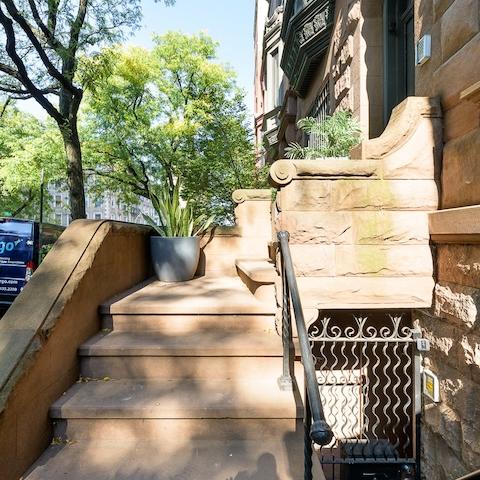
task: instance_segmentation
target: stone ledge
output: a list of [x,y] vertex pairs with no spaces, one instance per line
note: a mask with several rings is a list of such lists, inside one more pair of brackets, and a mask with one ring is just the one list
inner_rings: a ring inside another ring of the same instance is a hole
[[480,204],[475,206],[463,207],[437,211],[429,214],[429,228],[431,237],[434,242],[441,243],[480,243]]
[[246,275],[251,280],[257,283],[266,284],[274,284],[277,276],[278,277],[274,264],[268,259],[239,258],[235,262],[236,267]]
[[23,291],[0,322],[0,412],[0,448],[2,459],[0,463],[0,479],[19,479],[33,461],[40,455],[51,440],[51,429],[48,420],[48,410],[54,400],[60,396],[78,379],[77,347],[98,331],[100,324],[98,305],[106,299],[151,275],[151,263],[148,259],[148,241],[151,231],[149,227],[110,221],[90,221],[74,221],[63,233]]

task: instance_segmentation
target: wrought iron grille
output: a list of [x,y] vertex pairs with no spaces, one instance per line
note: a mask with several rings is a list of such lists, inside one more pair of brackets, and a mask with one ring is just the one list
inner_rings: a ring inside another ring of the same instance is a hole
[[307,328],[305,322],[288,242],[289,232],[279,232],[278,237],[280,247],[283,294],[282,322],[283,356],[283,373],[278,382],[282,389],[291,388],[294,356],[292,338],[292,307],[297,328],[299,345],[306,381],[304,422],[305,432],[304,455],[304,480],[313,480],[312,459],[317,454],[329,480],[337,478],[348,480],[368,477],[401,480],[420,478],[420,421],[421,407],[420,352],[428,349],[428,342],[421,338],[421,332],[412,327],[410,311],[391,311],[346,312],[341,310],[323,311],[321,318]]
[[[316,98],[308,115],[310,117],[315,118],[318,122],[322,122],[327,119],[330,114],[330,96],[329,83],[327,83],[322,89]],[[311,134],[308,139],[308,146],[312,148],[316,148],[318,149],[324,147],[324,142],[321,135],[315,134]]]
[[415,438],[416,430],[415,379],[419,375],[418,368],[416,343],[422,334],[410,326],[409,312],[386,314],[373,313],[368,314],[354,313],[347,318],[340,316],[338,312],[331,312],[309,328],[309,337],[316,366],[317,378],[326,420],[333,430],[334,438],[329,445],[320,448],[320,459],[322,464],[337,464],[357,462],[415,463]]

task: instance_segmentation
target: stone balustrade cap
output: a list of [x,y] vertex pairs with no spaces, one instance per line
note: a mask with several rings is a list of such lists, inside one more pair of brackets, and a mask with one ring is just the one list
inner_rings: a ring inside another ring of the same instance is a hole
[[248,201],[272,201],[272,193],[271,189],[240,189],[234,191],[232,195],[233,200],[238,204]]
[[334,178],[380,178],[380,171],[381,163],[375,160],[351,160],[346,157],[338,157],[336,158],[322,158],[311,160],[279,160],[272,165],[270,171],[270,179],[273,184],[277,186],[283,186],[288,184],[295,179],[307,179],[315,177]]

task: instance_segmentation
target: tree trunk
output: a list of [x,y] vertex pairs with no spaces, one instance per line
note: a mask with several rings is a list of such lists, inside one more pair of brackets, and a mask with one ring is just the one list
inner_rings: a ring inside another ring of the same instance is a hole
[[[59,109],[64,121],[59,127],[61,131],[65,149],[67,164],[67,178],[69,190],[69,198],[71,218],[73,220],[86,218],[84,181],[81,146],[78,131],[77,121],[78,121],[77,113],[82,99],[82,90],[75,95],[61,87],[59,98]],[[62,71],[64,75],[72,70],[74,58],[64,60]],[[69,75],[70,80],[74,75]]]
[[68,127],[63,129],[62,134],[67,160],[67,175],[69,190],[69,199],[71,215],[72,220],[86,218],[84,184],[81,149],[77,126],[69,124]]

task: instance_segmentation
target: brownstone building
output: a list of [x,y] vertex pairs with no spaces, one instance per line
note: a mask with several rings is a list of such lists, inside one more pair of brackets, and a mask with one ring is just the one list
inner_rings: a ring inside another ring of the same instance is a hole
[[[260,162],[271,163],[285,156],[285,146],[294,141],[309,143],[295,126],[298,120],[307,116],[322,119],[338,110],[350,110],[361,124],[364,139],[374,139],[383,134],[385,153],[378,150],[377,155],[394,152],[397,147],[387,140],[392,133],[384,130],[395,107],[408,97],[428,97],[440,102],[443,129],[410,140],[421,150],[434,148],[435,168],[439,211],[430,213],[430,238],[435,266],[435,285],[431,307],[414,311],[414,318],[431,344],[431,350],[424,357],[424,366],[438,376],[440,401],[435,403],[425,399],[422,426],[423,476],[428,479],[453,479],[480,468],[480,275],[480,157],[480,2],[476,0],[256,0],[256,95],[255,116],[257,141]],[[296,165],[298,179],[307,178],[317,166],[301,168]],[[361,148],[352,152],[352,159],[374,158]],[[322,195],[316,194],[317,210],[322,211]],[[424,118],[439,115],[431,111],[421,114]],[[432,143],[427,135],[443,135]],[[402,286],[398,283],[398,295],[402,294]],[[311,237],[303,242],[316,243]],[[411,189],[412,198],[419,192]],[[291,168],[282,162],[285,171]],[[316,256],[312,251],[309,262]]]

